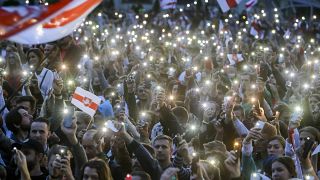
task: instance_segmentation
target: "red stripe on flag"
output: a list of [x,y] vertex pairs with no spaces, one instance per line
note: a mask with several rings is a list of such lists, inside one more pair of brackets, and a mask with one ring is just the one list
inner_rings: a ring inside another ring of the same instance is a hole
[[86,98],[87,97],[84,97],[78,94],[74,93],[73,96],[73,98],[81,102],[82,103],[86,106],[90,108],[90,109],[97,110],[98,108],[98,104],[97,104],[93,102],[92,101],[91,99],[87,98],[90,100],[91,100],[91,102],[89,104],[85,104],[84,102]]
[[55,28],[63,26],[73,21],[78,18],[83,14],[90,8],[94,6],[96,4],[101,2],[101,0],[89,0],[76,7],[69,10],[65,11],[58,15],[49,22],[43,25],[44,28]]
[[226,0],[227,3],[230,8],[233,8],[237,6],[237,4],[236,0]]
[[[0,39],[5,39],[18,33],[36,24],[55,13],[57,11],[62,8],[68,4],[72,2],[72,0],[63,0],[45,7],[47,8],[46,10],[42,10],[41,14],[37,17],[33,18],[29,18],[27,21],[20,24],[16,16],[15,18],[9,16],[17,13],[17,11],[13,13],[11,12],[6,11],[3,9],[2,9],[0,18],[0,22],[4,22],[7,17],[8,16],[11,18],[5,21],[11,25],[9,26],[16,26],[11,28],[13,28],[13,29],[7,32],[5,32],[0,29],[0,33],[2,31],[0,34]],[[7,13],[10,15],[4,16],[4,13]],[[19,15],[20,21],[22,17]],[[28,7],[25,8],[29,9]]]
[[246,7],[247,8],[253,6],[253,4],[256,2],[254,1],[250,2],[250,3],[245,5]]

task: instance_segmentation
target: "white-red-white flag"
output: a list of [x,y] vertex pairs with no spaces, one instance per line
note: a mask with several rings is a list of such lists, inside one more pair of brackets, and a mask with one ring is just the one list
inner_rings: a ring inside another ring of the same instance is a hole
[[258,38],[263,39],[264,37],[264,32],[261,27],[260,24],[261,23],[257,20],[254,20],[251,24],[250,31],[250,35],[254,36],[258,36]]
[[217,0],[220,7],[224,13],[228,11],[232,8],[234,8],[243,0]]
[[71,103],[80,109],[84,112],[88,114],[93,117],[100,104],[101,100],[101,98],[100,98],[94,94],[79,87],[77,87],[74,93],[72,98]]
[[176,8],[177,0],[160,0],[160,6],[162,10],[170,9],[174,9]]
[[250,1],[246,2],[245,6],[247,10],[250,10],[253,6],[257,4],[258,0],[248,0]]
[[61,0],[56,3],[47,6],[43,5],[37,6],[22,6],[0,7],[0,40],[5,39],[23,44],[39,44],[54,41],[62,38],[72,33],[74,29],[80,26],[86,17],[94,8],[100,4],[102,0]]

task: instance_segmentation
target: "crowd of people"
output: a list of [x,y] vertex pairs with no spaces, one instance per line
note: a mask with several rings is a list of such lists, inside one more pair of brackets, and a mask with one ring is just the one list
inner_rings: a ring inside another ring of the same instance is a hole
[[[196,3],[185,8],[163,11],[155,8],[147,12],[138,7],[124,11],[116,10],[102,6],[97,9],[69,36],[57,41],[39,45],[23,45],[8,41],[0,41],[0,118],[0,179],[45,180],[66,179],[92,180],[131,179],[137,180],[242,179],[246,180],[269,179],[277,180],[298,179],[318,179],[318,157],[320,137],[320,93],[319,63],[320,47],[320,22],[316,15],[309,17],[288,16],[279,9],[273,9],[270,16],[262,6],[256,5],[251,11],[221,13],[219,7],[208,7],[204,4]],[[72,105],[71,100],[77,86],[89,91],[101,98],[101,103],[93,117]]]

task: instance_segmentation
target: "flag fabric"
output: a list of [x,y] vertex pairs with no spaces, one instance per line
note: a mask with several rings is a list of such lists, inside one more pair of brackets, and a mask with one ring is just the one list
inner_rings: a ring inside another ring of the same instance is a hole
[[72,33],[74,29],[80,26],[90,12],[103,1],[101,0],[61,0],[56,3],[48,5],[32,6],[22,6],[0,7],[0,40],[6,39],[12,41],[23,44],[40,44],[54,41],[62,38]]
[[243,54],[227,54],[227,57],[229,61],[230,65],[234,65],[238,63],[243,61],[244,59],[242,55]]
[[72,98],[71,103],[80,109],[84,112],[88,114],[92,117],[93,117],[100,104],[101,100],[102,99],[92,93],[83,89],[79,87],[77,87],[74,93]]
[[228,11],[232,8],[238,7],[236,6],[243,0],[217,0],[220,7],[223,12],[224,13]]
[[260,22],[257,20],[253,20],[251,24],[250,31],[250,35],[254,36],[258,36],[258,38],[263,39],[264,37],[264,32],[260,25]]
[[245,5],[246,9],[249,10],[255,5],[257,4],[258,0],[249,0]]
[[177,0],[160,0],[160,6],[162,10],[170,9],[174,9],[176,8]]

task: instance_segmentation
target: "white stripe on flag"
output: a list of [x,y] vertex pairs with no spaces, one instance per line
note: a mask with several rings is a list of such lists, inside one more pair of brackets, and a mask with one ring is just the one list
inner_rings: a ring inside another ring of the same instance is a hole
[[80,109],[84,112],[91,116],[92,117],[93,117],[96,111],[86,106],[81,102],[75,99],[72,99],[71,103],[76,106],[76,107]]
[[63,26],[54,28],[44,28],[43,25],[45,24],[55,17],[63,12],[73,8],[89,0],[77,0],[69,4],[65,7],[59,10],[51,16],[44,21],[25,30],[9,38],[7,38],[11,41],[17,42],[23,44],[39,44],[51,42],[62,38],[72,33],[74,29],[78,28],[85,19],[86,17],[98,4],[90,8],[84,13],[76,19],[74,21],[70,22]]
[[[83,97],[85,97],[91,99],[91,101],[99,106],[101,101],[101,99],[97,96],[90,92],[83,89],[79,87],[77,87],[75,91],[75,94],[77,94]],[[96,110],[91,108],[87,106],[82,102],[74,98],[72,98],[71,103],[80,109],[84,112],[88,114],[93,117],[96,111]]]
[[218,0],[218,3],[220,7],[224,13],[228,11],[229,11],[230,8],[227,2],[225,1],[227,0]]
[[177,3],[177,0],[160,0],[160,6],[162,10],[175,8]]

